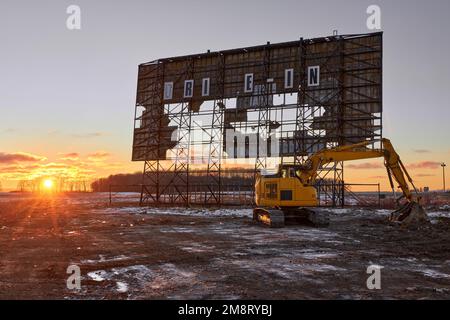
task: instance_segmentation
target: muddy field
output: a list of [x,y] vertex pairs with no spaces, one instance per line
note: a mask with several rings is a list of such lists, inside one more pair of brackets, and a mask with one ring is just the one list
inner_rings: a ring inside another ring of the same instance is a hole
[[[251,209],[225,209],[219,210],[138,208],[134,195],[125,195],[112,207],[108,207],[108,194],[78,194],[47,197],[2,193],[0,197],[0,299],[270,299],[450,299],[450,214],[449,205],[431,209],[431,225],[415,230],[405,230],[386,222],[387,210],[349,209],[335,209],[330,212],[331,225],[322,229],[300,226],[293,226],[280,229],[270,229],[256,225],[251,221]],[[370,290],[366,288],[367,267],[373,264],[381,266],[381,290]],[[69,265],[78,265],[81,271],[81,290],[69,290],[65,283],[69,276],[66,272]]]

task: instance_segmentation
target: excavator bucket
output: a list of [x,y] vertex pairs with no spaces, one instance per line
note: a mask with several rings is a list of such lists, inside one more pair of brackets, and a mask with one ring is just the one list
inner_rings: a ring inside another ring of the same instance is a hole
[[390,222],[397,222],[404,226],[415,225],[421,224],[429,222],[429,220],[425,210],[420,204],[414,201],[411,201],[401,207],[395,211],[391,213],[390,218]]

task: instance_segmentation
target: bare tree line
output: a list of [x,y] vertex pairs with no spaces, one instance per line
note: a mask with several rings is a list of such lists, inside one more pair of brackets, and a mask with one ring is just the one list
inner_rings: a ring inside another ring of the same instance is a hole
[[[139,172],[131,174],[122,174],[112,175],[108,177],[98,179],[91,184],[92,191],[97,192],[108,192],[112,185],[115,192],[141,192],[141,184],[149,182],[149,177],[143,180],[143,174]],[[248,169],[241,169],[223,169],[221,172],[221,186],[232,186],[246,188],[250,189],[253,188],[254,178],[254,170]],[[197,186],[204,186],[210,184],[212,179],[208,176],[206,171],[194,171],[194,170],[189,173],[189,184]],[[158,179],[162,186],[170,182],[173,178],[174,172],[160,172]],[[156,175],[156,172],[151,174]]]
[[[55,178],[50,178],[54,184],[52,190],[56,192],[87,192],[91,191],[90,187],[90,183],[85,179],[76,179],[64,177],[59,177]],[[17,184],[17,191],[22,192],[39,192],[43,190],[43,182],[48,178],[39,178],[31,179],[25,180],[27,179],[20,180]]]

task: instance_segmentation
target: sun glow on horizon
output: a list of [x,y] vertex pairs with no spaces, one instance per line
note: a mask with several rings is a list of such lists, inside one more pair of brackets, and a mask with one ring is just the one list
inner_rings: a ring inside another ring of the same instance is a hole
[[43,186],[48,190],[52,189],[54,184],[53,181],[54,180],[49,179],[45,179],[43,183]]

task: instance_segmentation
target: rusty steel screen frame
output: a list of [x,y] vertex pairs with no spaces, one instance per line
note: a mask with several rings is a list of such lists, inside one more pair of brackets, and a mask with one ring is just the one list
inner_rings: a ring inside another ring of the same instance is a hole
[[[303,164],[310,154],[321,149],[364,141],[373,141],[372,147],[379,147],[379,140],[382,136],[382,32],[365,34],[339,35],[258,46],[156,60],[139,66],[134,124],[133,149],[132,161],[144,161],[141,204],[167,204],[171,205],[208,204],[217,205],[226,204],[231,191],[221,180],[223,164],[227,159],[225,152],[225,130],[256,130],[258,147],[265,143],[269,144],[269,134],[276,131],[280,146],[279,163]],[[317,184],[321,204],[342,205],[344,201],[344,171],[343,162],[321,167]],[[258,151],[254,158],[254,172],[266,167],[271,154],[262,154]],[[320,84],[311,87],[308,82],[308,67],[320,67]],[[253,74],[254,89],[249,93],[244,90],[244,78],[246,74]],[[293,85],[287,88],[285,84],[286,69],[293,69]],[[193,80],[192,96],[185,98],[186,80]],[[202,184],[190,183],[190,177],[203,175]],[[203,93],[203,79],[209,79],[208,94]],[[165,96],[166,83],[172,84],[170,96]],[[200,159],[200,163],[195,163],[193,153]],[[203,138],[198,139],[198,132],[202,132]],[[199,118],[203,119],[200,126],[197,122]]]

